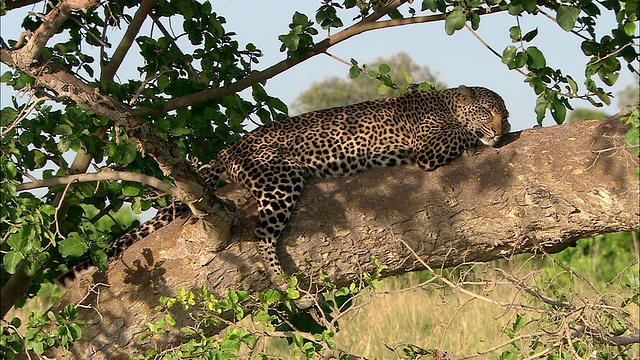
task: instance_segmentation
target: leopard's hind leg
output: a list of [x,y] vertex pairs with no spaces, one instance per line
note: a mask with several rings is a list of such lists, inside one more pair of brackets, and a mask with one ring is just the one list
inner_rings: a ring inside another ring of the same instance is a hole
[[265,268],[274,284],[278,285],[278,276],[284,273],[276,253],[276,244],[298,200],[303,187],[305,175],[305,170],[289,165],[275,165],[271,164],[267,167],[262,169],[260,179],[251,184],[250,189],[258,204],[258,219],[255,231],[256,242],[259,253],[262,257]]

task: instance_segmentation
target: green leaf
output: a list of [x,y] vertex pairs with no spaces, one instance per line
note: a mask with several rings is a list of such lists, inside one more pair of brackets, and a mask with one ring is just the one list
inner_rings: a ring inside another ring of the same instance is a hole
[[605,103],[605,104],[610,105],[611,101],[610,95],[601,90],[600,90],[596,92],[596,97],[597,95],[599,99]]
[[526,11],[529,13],[535,13],[537,9],[537,4],[536,0],[522,0],[521,2],[524,9]]
[[130,186],[125,186],[122,190],[122,195],[127,196],[134,196],[138,195],[140,191],[139,187],[128,185]]
[[252,87],[252,97],[257,101],[264,101],[268,99],[269,97],[262,85],[258,84],[254,84]]
[[464,26],[466,21],[466,17],[464,13],[460,9],[456,9],[447,15],[445,22],[445,31],[448,35],[452,35],[456,31],[462,29]]
[[23,254],[15,251],[9,251],[4,255],[3,260],[3,264],[6,271],[10,274],[15,274],[17,265],[21,262],[20,261],[24,259],[24,258]]
[[361,70],[357,65],[353,65],[349,70],[349,75],[351,79],[355,79],[356,78],[360,75],[361,71]]
[[294,333],[292,336],[294,342],[298,347],[302,348],[304,343],[304,340],[301,335]]
[[537,28],[529,32],[522,37],[522,40],[529,42],[534,39],[537,35],[538,34],[538,30]]
[[63,257],[78,257],[84,254],[88,248],[86,242],[76,234],[75,236],[71,236],[71,233],[68,238],[63,240],[59,242],[58,247],[60,252]]
[[477,30],[479,28],[480,18],[479,14],[475,13],[476,12],[471,12],[469,15],[469,19],[471,23],[471,27],[473,30]]
[[409,85],[412,84],[413,84],[413,76],[405,69],[402,70],[404,77],[405,75],[405,80]]
[[158,89],[163,92],[169,87],[170,83],[169,76],[166,74],[162,74],[162,75],[158,77],[157,82]]
[[127,144],[120,144],[123,145],[119,147],[121,152],[120,153],[120,158],[118,162],[123,165],[126,165],[134,161],[137,155],[137,151],[135,147]]
[[514,26],[509,29],[509,33],[510,37],[513,41],[517,41],[520,40],[521,36],[521,28],[518,26]]
[[271,108],[273,108],[280,111],[284,113],[288,113],[288,108],[286,104],[279,99],[278,98],[270,97],[267,101],[266,99],[266,104]]
[[634,36],[635,32],[636,26],[635,22],[629,21],[627,22],[626,22],[623,28],[625,32],[628,36]]
[[516,315],[516,319],[513,323],[512,326],[514,331],[516,332],[522,329],[526,323],[524,318],[522,315],[518,314]]
[[335,296],[344,296],[349,294],[349,289],[346,287],[341,287],[336,291]]
[[508,13],[511,15],[517,15],[521,14],[524,10],[524,8],[522,4],[513,2],[510,2],[508,6]]
[[437,8],[437,4],[435,0],[423,0],[421,7],[421,11],[429,10],[432,12],[436,12]]
[[560,5],[557,10],[557,16],[556,20],[561,28],[566,31],[571,31],[574,27],[580,13],[581,9],[578,7],[569,6],[565,5]]
[[391,70],[390,66],[388,64],[384,64],[384,63],[379,65],[379,72],[383,74],[386,74],[390,72]]
[[502,61],[504,64],[508,64],[514,60],[516,53],[517,50],[515,46],[511,45],[508,45],[503,51],[502,57]]
[[540,95],[537,100],[536,103],[535,108],[534,110],[537,116],[537,121],[539,125],[541,125],[546,113],[546,109],[548,108],[549,104],[547,100],[545,99],[544,95]]
[[384,84],[379,84],[376,89],[377,93],[381,95],[385,95],[385,94],[389,93],[390,90],[392,90],[392,88]]
[[284,46],[291,51],[297,50],[299,45],[300,39],[299,35],[302,29],[302,25],[298,25],[291,30],[288,34],[278,36],[279,40],[283,42]]
[[404,17],[398,9],[395,9],[393,10],[387,14],[391,19],[401,19]]
[[578,87],[577,88],[577,83],[569,76],[567,76],[566,79],[570,87],[570,93],[573,94],[577,93]]
[[546,61],[542,52],[538,48],[534,46],[529,46],[526,51],[527,57],[527,64],[530,70],[534,70],[541,69],[546,66]]
[[55,207],[49,204],[45,204],[40,207],[40,212],[44,213],[46,215],[50,216],[54,214],[55,212]]
[[508,351],[504,351],[504,352],[500,354],[499,360],[511,360],[515,359],[515,355],[512,352]]
[[15,177],[17,174],[17,168],[13,162],[9,161],[6,161],[4,165],[4,175],[8,178],[10,179]]
[[65,124],[60,124],[54,128],[54,134],[70,136],[73,132],[72,129],[69,125]]
[[13,73],[10,71],[6,71],[5,74],[4,72],[0,78],[0,83],[6,83],[12,79],[13,77]]
[[625,143],[631,145],[638,145],[639,137],[639,129],[636,127],[632,126],[625,136]]

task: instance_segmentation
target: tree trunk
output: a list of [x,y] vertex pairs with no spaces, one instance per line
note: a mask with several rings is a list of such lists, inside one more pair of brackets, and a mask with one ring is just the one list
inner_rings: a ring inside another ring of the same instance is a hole
[[[624,136],[628,128],[616,117],[511,133],[500,148],[485,148],[475,156],[465,156],[433,172],[426,172],[411,166],[374,169],[347,179],[310,180],[278,247],[283,269],[289,274],[318,267],[339,285],[358,282],[363,272],[375,269],[371,257],[388,266],[385,276],[425,269],[412,255],[408,245],[432,268],[448,267],[467,262],[484,262],[525,252],[534,252],[540,245],[548,252],[558,252],[575,243],[577,239],[595,234],[639,229],[637,158],[624,148]],[[245,190],[232,185],[219,190],[219,196],[234,201],[238,208],[231,242],[226,245],[208,236],[202,222],[184,225],[184,217],[135,244],[106,272],[98,272],[78,282],[58,303],[55,310],[72,303],[87,305],[78,309],[89,325],[71,351],[74,358],[115,359],[142,353],[153,345],[151,337],[141,341],[137,337],[146,330],[146,323],[157,321],[156,306],[161,295],[174,296],[179,288],[196,289],[204,285],[217,296],[222,297],[227,290],[241,288],[253,293],[271,286],[251,239],[256,209],[253,200]],[[179,341],[179,334],[155,339],[155,348],[163,348]],[[178,329],[189,320],[185,313],[177,313]],[[46,355],[56,358],[71,355],[53,351]]]

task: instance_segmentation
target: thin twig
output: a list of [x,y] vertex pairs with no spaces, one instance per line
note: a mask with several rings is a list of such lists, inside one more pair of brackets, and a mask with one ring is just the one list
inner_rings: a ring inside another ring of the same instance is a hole
[[593,285],[585,278],[580,274],[576,272],[569,268],[561,262],[549,254],[539,242],[535,238],[531,238],[532,242],[537,248],[539,250],[549,259],[554,263],[560,267],[565,271],[570,274],[577,277],[585,283],[591,290],[595,294],[599,294]]
[[89,36],[98,42],[101,46],[102,47],[111,48],[110,44],[105,42],[100,38],[95,35],[83,24],[78,20],[75,17],[71,16],[70,19],[72,20],[84,30],[87,34]]
[[134,105],[141,93],[144,89],[148,83],[156,79],[163,74],[167,73],[173,70],[169,69],[165,69],[158,73],[154,74],[143,81],[134,95],[129,102],[129,105],[132,106]]
[[[501,55],[487,43],[467,24],[465,24],[466,29],[482,44],[491,52],[499,58],[502,59],[502,55]],[[522,75],[526,77],[529,77],[526,73],[519,69],[513,69],[515,70]]]
[[37,98],[32,104],[27,107],[28,102],[33,98],[32,94],[23,107],[20,112],[17,118],[7,127],[1,133],[2,136],[4,136],[14,128],[31,113],[38,103],[43,102],[41,101],[52,100],[47,96],[42,96]]
[[64,203],[64,199],[68,190],[71,186],[71,182],[69,182],[65,187],[64,191],[63,191],[58,204],[55,209],[54,216],[54,221],[56,232],[55,230],[55,235],[62,237],[63,237],[60,231],[59,227],[58,214],[60,210]]
[[525,334],[512,338],[491,348],[480,351],[479,350],[476,354],[465,356],[458,359],[461,360],[472,359],[480,356],[485,355],[500,349],[513,343],[513,342],[522,340],[539,336],[544,336],[549,334],[545,332],[536,332],[538,333]]
[[[538,11],[546,17],[551,20],[557,24],[558,24],[557,19],[554,17],[550,15],[543,10],[538,7]],[[570,32],[584,40],[592,40],[588,38],[574,30],[571,30]]]

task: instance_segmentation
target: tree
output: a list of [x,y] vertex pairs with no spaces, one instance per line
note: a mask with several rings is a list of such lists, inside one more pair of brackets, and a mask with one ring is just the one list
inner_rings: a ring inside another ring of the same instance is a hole
[[[509,33],[518,46],[510,45],[499,55],[508,68],[524,72],[538,99],[535,111],[539,122],[547,112],[562,123],[571,98],[582,98],[596,104],[609,101],[609,95],[592,77],[598,76],[604,87],[614,83],[625,62],[631,70],[637,62],[635,27],[639,12],[633,2],[606,1],[571,4],[556,2],[448,2],[441,0],[421,2],[419,10],[405,0],[325,2],[320,5],[314,23],[304,14],[294,13],[289,33],[279,36],[288,58],[260,72],[253,69],[262,53],[252,44],[240,46],[210,3],[153,1],[130,2],[62,1],[47,4],[43,14],[31,14],[23,21],[24,37],[1,41],[0,60],[12,70],[2,75],[2,82],[31,96],[2,109],[2,153],[0,157],[2,208],[0,215],[2,235],[2,318],[10,308],[35,295],[43,283],[52,281],[82,256],[91,256],[103,269],[107,266],[104,237],[111,239],[119,233],[98,229],[94,223],[129,201],[135,212],[167,204],[170,200],[151,191],[151,186],[189,205],[195,217],[207,219],[209,243],[226,244],[233,218],[230,204],[219,199],[194,171],[191,163],[208,162],[218,150],[244,133],[243,121],[268,122],[286,116],[287,105],[267,93],[261,83],[353,36],[371,30],[422,22],[443,21],[449,35],[467,25],[476,30],[484,14],[505,11],[516,16],[524,13],[553,15],[561,28],[584,38],[582,51],[593,59],[584,67],[588,78],[583,88],[562,71],[548,67],[541,51],[528,43],[537,36],[535,29],[525,33],[516,26]],[[80,337],[79,311],[71,304],[50,317],[34,315],[25,340],[13,330],[19,321],[8,319],[2,324],[2,349],[8,356],[25,346],[39,355],[48,346],[67,348]],[[612,218],[601,207],[576,233],[546,247],[548,251],[558,250],[586,233],[637,229],[637,215],[630,201],[617,192],[597,192],[596,199],[622,205]],[[403,267],[386,272],[384,259],[366,261],[363,270],[342,278],[339,270],[328,283],[335,287],[336,305],[344,292],[353,295],[362,283],[374,285],[378,277],[411,270]],[[246,310],[239,305],[250,293],[234,292],[216,307],[205,290],[197,295],[217,310],[234,311],[236,316],[249,313],[270,320],[274,310],[257,305]],[[281,333],[310,355],[319,347],[332,349],[331,330],[320,331],[317,339],[291,328]],[[572,208],[536,187],[527,199],[534,203],[560,207],[553,217],[560,219]],[[391,68],[365,69],[353,59],[351,72],[354,76],[365,70],[388,89],[399,88],[388,75]],[[136,46],[143,59],[138,77],[127,78],[122,71],[123,60]],[[163,266],[148,256],[128,271],[148,272],[162,282],[148,284],[162,288]],[[597,36],[594,25],[602,11],[616,14],[617,27],[604,37]],[[620,143],[611,144],[600,151],[618,150],[622,156],[594,162],[629,169],[627,151]],[[188,320],[188,314],[178,312],[150,325],[154,337],[163,331],[163,325]],[[639,192],[622,169],[611,184],[619,184],[631,198]],[[265,285],[259,271],[247,279],[252,294]],[[256,304],[289,303],[268,290]],[[183,302],[188,306],[194,293],[180,292],[174,300],[165,298],[164,305]],[[3,14],[36,1],[0,2]],[[316,43],[318,25],[324,29],[345,28]],[[228,344],[247,341],[246,334],[228,332]],[[23,190],[46,186],[47,194],[39,197]],[[628,140],[637,144],[637,112]],[[545,231],[531,224],[531,237],[541,239]],[[486,248],[487,254],[479,253],[474,259],[487,261],[493,248]],[[241,97],[238,92],[251,87],[251,99]],[[101,216],[88,215],[86,205],[95,207]],[[185,328],[186,335],[201,334],[202,329]],[[348,26],[342,23],[350,14],[356,17]],[[602,333],[603,342],[619,340]],[[112,27],[123,27],[123,33],[110,33]],[[534,251],[534,241],[520,250]],[[619,140],[619,127],[609,135]],[[86,173],[93,164],[101,172]],[[192,291],[195,285],[175,283]],[[42,180],[33,176],[35,170],[42,171]],[[70,162],[63,156],[70,153],[76,157]],[[139,316],[140,324],[153,321]],[[588,328],[581,333],[595,338]],[[164,294],[176,296],[176,288]],[[152,24],[151,30],[142,26],[146,22]],[[286,295],[296,298],[296,289]],[[111,344],[112,338],[97,339]],[[495,242],[507,241],[504,234]],[[603,132],[612,126],[601,124]],[[88,346],[78,344],[76,352]],[[608,221],[615,227],[600,226]],[[111,349],[102,348],[106,357]],[[47,333],[47,326],[57,329]]]
[[[352,104],[378,98],[399,95],[399,89],[391,89],[382,84],[378,85],[365,75],[351,80],[347,80],[337,77],[330,77],[318,83],[314,83],[310,88],[299,95],[292,107],[294,113],[302,113],[327,108]],[[404,84],[411,85],[414,81],[421,82],[429,82],[435,86],[444,86],[437,79],[437,75],[431,73],[428,67],[418,65],[405,53],[400,53],[387,58],[378,58],[366,67],[374,70],[374,74],[387,67],[391,70],[387,73],[394,84]]]

